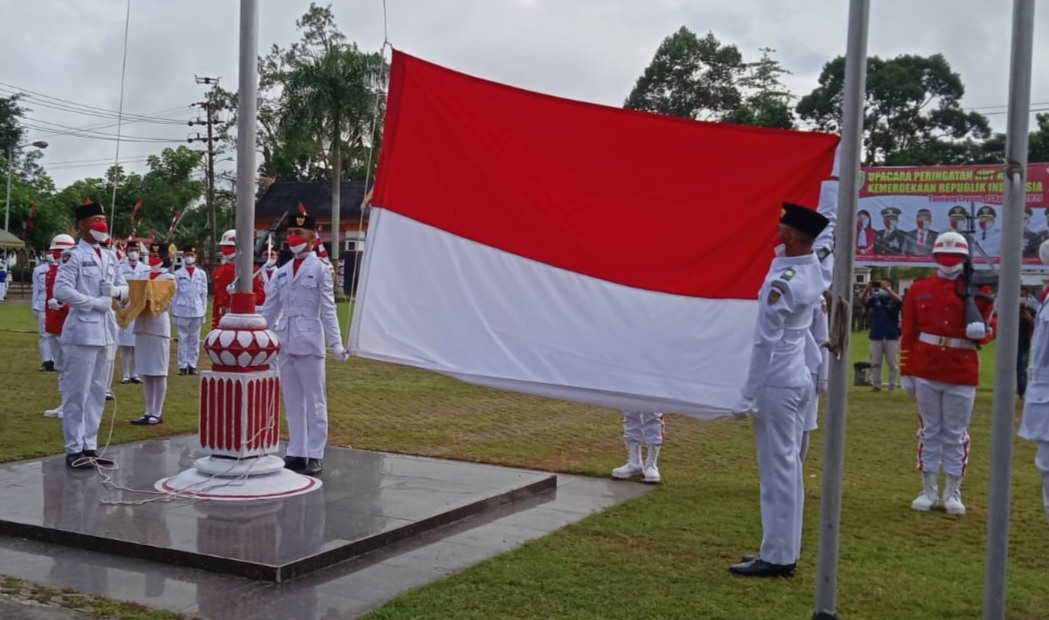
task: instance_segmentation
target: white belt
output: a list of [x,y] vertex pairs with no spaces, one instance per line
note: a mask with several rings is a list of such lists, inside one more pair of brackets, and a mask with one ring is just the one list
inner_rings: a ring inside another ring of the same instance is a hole
[[944,337],[923,332],[918,335],[918,340],[925,343],[942,347],[972,350],[976,350],[976,345],[971,340],[959,338]]

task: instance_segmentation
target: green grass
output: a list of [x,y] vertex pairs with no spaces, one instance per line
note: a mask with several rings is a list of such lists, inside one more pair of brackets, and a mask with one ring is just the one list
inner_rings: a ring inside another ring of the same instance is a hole
[[[752,428],[745,422],[701,423],[670,415],[661,466],[665,482],[650,493],[388,603],[371,614],[372,619],[445,618],[798,618],[812,616],[823,437],[817,432],[806,468],[807,500],[802,562],[793,580],[749,581],[731,577],[725,569],[741,554],[757,550],[761,536]],[[849,398],[838,601],[840,615],[851,619],[972,618],[981,616],[994,346],[983,349],[982,381],[971,428],[972,457],[963,493],[970,513],[963,518],[911,512],[908,505],[920,487],[914,466],[917,419],[914,400],[902,394],[851,388]],[[600,476],[622,461],[621,417],[608,409],[542,399],[479,388],[427,372],[353,358],[348,364],[328,363],[331,444],[420,454]],[[35,334],[0,330],[0,375],[8,379],[0,407],[0,461],[61,451],[59,422],[42,418],[42,410],[54,403],[54,374],[36,372]],[[1013,495],[1008,584],[1008,617],[1017,620],[1049,619],[1049,541],[1031,443],[1014,443]],[[129,441],[166,433],[196,430],[195,379],[172,376],[163,427],[130,427],[123,420],[140,414],[140,387],[119,386],[114,441]],[[34,329],[26,306],[0,306],[0,329]],[[856,334],[852,342],[854,359],[865,359],[869,345],[864,334]]]

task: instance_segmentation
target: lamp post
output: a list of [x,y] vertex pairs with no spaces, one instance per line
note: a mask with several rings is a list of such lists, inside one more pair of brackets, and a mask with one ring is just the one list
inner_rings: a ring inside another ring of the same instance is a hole
[[48,147],[47,141],[36,141],[34,142],[17,145],[8,149],[7,158],[7,182],[5,208],[4,230],[9,232],[9,219],[11,188],[11,180],[13,168],[13,155],[15,151],[20,149],[25,146],[30,145],[40,149],[44,149]]

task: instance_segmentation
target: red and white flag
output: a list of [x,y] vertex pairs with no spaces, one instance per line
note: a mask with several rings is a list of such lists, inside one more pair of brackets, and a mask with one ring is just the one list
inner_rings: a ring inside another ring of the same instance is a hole
[[758,291],[770,262],[781,204],[787,201],[816,207],[821,182],[832,168],[836,136],[691,121],[556,98],[470,77],[395,51],[369,234],[349,345],[355,355],[439,371],[478,384],[620,408],[677,412],[701,418],[722,417],[737,399],[749,362]]
[[131,212],[130,217],[133,220],[141,208],[143,203],[142,198],[139,198],[136,202]]

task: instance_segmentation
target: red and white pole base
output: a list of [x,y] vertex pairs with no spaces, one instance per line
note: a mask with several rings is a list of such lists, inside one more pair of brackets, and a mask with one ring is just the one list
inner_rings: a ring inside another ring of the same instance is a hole
[[194,468],[156,482],[156,488],[173,494],[221,500],[256,500],[290,496],[321,488],[321,481],[285,469],[283,459],[277,456],[279,437],[280,383],[278,373],[269,367],[280,350],[280,343],[261,315],[255,314],[254,293],[232,294],[231,311],[222,317],[218,328],[208,334],[203,346],[213,365],[211,371],[201,371],[199,427],[200,445],[210,455],[194,461]]

